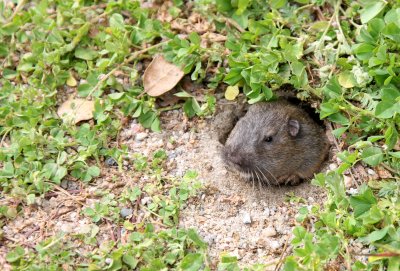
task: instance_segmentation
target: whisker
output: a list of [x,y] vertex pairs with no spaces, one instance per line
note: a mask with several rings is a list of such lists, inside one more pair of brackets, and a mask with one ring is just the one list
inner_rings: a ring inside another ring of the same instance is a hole
[[[254,181],[258,180],[258,176],[257,176],[256,172],[255,172],[251,170],[250,170],[252,177],[253,182],[256,182]],[[255,193],[255,189],[254,187],[254,191]]]
[[256,169],[261,173],[264,178],[265,179],[262,179],[266,181],[268,186],[271,186],[269,179],[268,179],[258,166],[256,166]]
[[259,187],[260,192],[262,189],[261,184],[261,180],[259,179],[261,179],[258,173],[256,172],[258,171],[254,171],[254,172],[257,177],[257,179]]
[[280,184],[276,177],[266,168],[264,167],[262,167],[262,169],[269,173],[272,177],[276,183],[276,186],[277,184],[280,188]]
[[251,178],[252,184],[252,190],[254,194],[255,191],[255,183],[254,178]]

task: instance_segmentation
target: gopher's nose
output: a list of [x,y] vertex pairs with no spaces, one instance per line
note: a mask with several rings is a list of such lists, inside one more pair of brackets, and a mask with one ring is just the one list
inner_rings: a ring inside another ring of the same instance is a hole
[[243,166],[243,161],[244,161],[240,154],[238,152],[232,151],[233,152],[228,152],[227,155],[228,160],[229,160],[233,163],[239,166]]

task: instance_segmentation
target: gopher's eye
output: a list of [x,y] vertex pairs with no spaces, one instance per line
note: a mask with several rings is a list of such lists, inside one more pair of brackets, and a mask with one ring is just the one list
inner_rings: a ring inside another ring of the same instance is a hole
[[269,143],[272,142],[272,137],[268,136],[269,137],[265,137],[264,140],[264,141]]

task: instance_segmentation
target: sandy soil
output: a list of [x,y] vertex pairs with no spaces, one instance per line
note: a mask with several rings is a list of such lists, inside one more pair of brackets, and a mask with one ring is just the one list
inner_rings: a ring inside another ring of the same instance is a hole
[[[279,187],[271,187],[254,185],[243,180],[233,173],[227,171],[219,154],[221,145],[216,134],[219,128],[215,126],[215,117],[204,119],[195,118],[188,120],[179,109],[162,113],[162,133],[152,133],[143,129],[134,119],[121,133],[119,143],[127,145],[130,153],[152,154],[155,150],[162,148],[166,150],[168,156],[167,169],[169,175],[182,176],[189,169],[196,170],[204,186],[199,196],[191,199],[181,213],[180,227],[195,228],[209,245],[210,261],[215,266],[221,255],[227,253],[237,256],[242,266],[254,263],[269,263],[272,271],[282,255],[289,253],[292,228],[295,226],[295,217],[299,208],[322,202],[325,194],[319,189],[309,183],[303,183],[294,187],[283,186]],[[112,193],[117,199],[126,187],[132,187],[146,181],[135,174],[129,161],[124,161],[123,171],[104,165],[101,177],[89,184],[67,180],[33,205],[23,207],[19,216],[3,227],[7,247],[0,247],[0,253],[4,256],[7,250],[15,244],[33,248],[37,243],[60,232],[66,233],[65,238],[69,238],[75,234],[87,234],[98,231],[97,240],[125,240],[128,233],[120,226],[109,223],[98,225],[82,214],[82,209],[101,200],[105,194]],[[288,201],[290,196],[305,198],[302,202]],[[83,244],[81,248],[83,254],[85,249]],[[0,264],[5,258],[0,257]],[[8,204],[13,204],[11,198]],[[139,213],[138,217],[146,215]],[[85,247],[89,251],[91,247]]]
[[[214,263],[218,260],[221,254],[226,253],[237,256],[241,265],[245,265],[253,263],[270,263],[273,271],[281,255],[290,251],[291,230],[295,225],[295,218],[298,208],[305,205],[310,206],[315,203],[321,203],[325,197],[322,190],[308,183],[303,183],[297,186],[261,186],[247,182],[234,173],[227,171],[220,155],[221,144],[217,139],[218,127],[213,126],[213,120],[205,120],[206,124],[196,125],[201,128],[189,135],[197,140],[192,149],[184,151],[177,159],[177,169],[182,172],[184,168],[191,168],[197,171],[206,188],[201,196],[185,208],[181,215],[181,226],[188,228],[192,227],[197,229],[202,237],[208,242],[211,259]],[[300,197],[304,199],[303,203],[288,202],[290,196]]]

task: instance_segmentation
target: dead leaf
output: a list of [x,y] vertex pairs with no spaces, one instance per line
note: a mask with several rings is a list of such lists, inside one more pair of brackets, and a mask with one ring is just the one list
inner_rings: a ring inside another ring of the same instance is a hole
[[391,178],[393,177],[391,173],[387,170],[382,167],[378,167],[376,168],[378,176],[382,179],[386,179]]
[[85,99],[77,98],[75,99],[70,99],[65,102],[58,108],[57,112],[58,116],[64,120],[65,121],[71,121],[75,124],[79,122],[84,120],[88,120],[93,118],[94,105],[94,101],[89,101]]
[[226,88],[225,95],[225,99],[231,101],[232,101],[238,96],[239,92],[239,88],[236,84],[235,86],[229,86]]
[[70,73],[70,75],[66,82],[68,86],[73,87],[77,86],[77,82],[72,73]]
[[156,56],[146,69],[143,76],[143,80],[144,90],[148,95],[153,96],[159,96],[166,92],[170,90],[181,80],[184,75],[184,73],[180,68],[175,65],[168,62],[161,56]]

